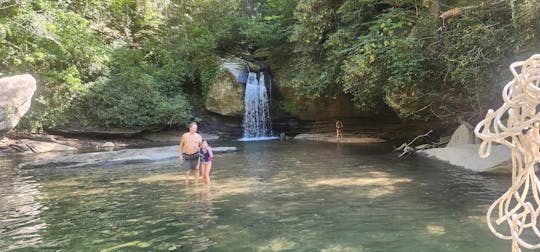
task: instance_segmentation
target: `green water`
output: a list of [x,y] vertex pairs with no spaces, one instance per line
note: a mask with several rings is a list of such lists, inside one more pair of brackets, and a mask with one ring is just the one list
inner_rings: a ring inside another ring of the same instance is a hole
[[314,143],[266,141],[262,142],[231,143],[238,146],[241,151],[217,155],[214,162],[211,187],[193,183],[186,184],[178,166],[170,163],[70,169],[56,168],[21,170],[15,168],[20,159],[3,157],[0,166],[0,251],[315,251],[510,251],[510,242],[497,239],[488,231],[484,215],[489,204],[505,191],[509,184],[508,177],[478,175],[447,165],[421,158],[398,158],[387,145],[342,145]]

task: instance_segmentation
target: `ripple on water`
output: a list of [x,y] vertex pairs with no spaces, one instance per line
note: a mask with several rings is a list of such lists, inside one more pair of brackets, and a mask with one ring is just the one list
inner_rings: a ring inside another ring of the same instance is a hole
[[186,183],[180,167],[168,164],[62,169],[49,168],[20,171],[13,164],[1,166],[0,189],[0,250],[23,248],[34,250],[99,251],[342,251],[508,251],[509,245],[493,237],[487,229],[483,215],[486,206],[504,191],[503,179],[469,174],[441,164],[412,158],[398,159],[383,146],[365,145],[342,145],[290,142],[241,142],[239,152],[216,155],[212,170],[213,182],[210,187],[191,181]]

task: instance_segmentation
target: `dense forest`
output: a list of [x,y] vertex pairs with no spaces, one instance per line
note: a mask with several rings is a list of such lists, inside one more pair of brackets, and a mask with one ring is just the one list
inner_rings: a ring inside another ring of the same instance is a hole
[[[452,120],[456,118],[473,121],[482,116],[511,76],[507,67],[512,61],[525,59],[540,49],[540,21],[540,1],[532,0],[215,0],[0,0],[0,77],[28,72],[38,79],[38,89],[30,112],[22,126],[29,128],[51,127],[69,124],[120,127],[175,125],[197,116],[193,109],[199,105],[218,69],[222,57],[263,54],[275,75],[280,77],[278,84],[292,88],[300,100],[348,94],[359,110],[375,112],[390,108],[403,119],[438,120]],[[282,104],[285,109],[295,109],[289,104]]]

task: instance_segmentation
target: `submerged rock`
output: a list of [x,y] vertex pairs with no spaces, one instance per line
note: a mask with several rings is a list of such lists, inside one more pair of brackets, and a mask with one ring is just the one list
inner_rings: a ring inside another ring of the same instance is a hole
[[[179,157],[178,154],[178,145],[173,146],[137,149],[128,149],[115,151],[77,154],[68,156],[64,156],[50,159],[40,160],[19,164],[19,168],[59,167],[64,167],[68,168],[92,166],[101,166],[127,164],[140,163],[149,163],[163,161],[177,161]],[[214,153],[231,152],[236,151],[236,147],[212,147]]]

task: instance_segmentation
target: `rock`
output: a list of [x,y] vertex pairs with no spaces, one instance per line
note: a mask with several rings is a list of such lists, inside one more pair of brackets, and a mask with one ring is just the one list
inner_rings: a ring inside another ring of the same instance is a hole
[[264,67],[260,64],[252,62],[248,62],[248,64],[250,72],[253,72],[258,73],[264,69]]
[[474,134],[465,124],[461,124],[453,133],[447,146],[453,146],[467,144],[474,144]]
[[115,146],[115,144],[111,142],[106,142],[102,144],[99,147],[99,149],[106,150],[106,151],[110,151],[114,150]]
[[65,136],[83,136],[87,137],[110,138],[130,138],[139,135],[146,130],[143,128],[131,128],[133,129],[125,128],[109,128],[87,127],[80,127],[76,128],[72,127],[62,127],[58,128],[49,128],[45,130],[49,133]]
[[26,139],[15,140],[15,142],[9,146],[19,152],[25,152],[40,153],[49,152],[72,151],[77,151],[77,149],[73,147],[52,142],[37,141]]
[[269,58],[270,58],[271,54],[271,49],[269,48],[260,48],[256,50],[255,50],[253,54],[252,55],[253,58],[257,60],[265,60]]
[[245,86],[240,84],[230,72],[224,71],[220,71],[210,85],[205,103],[206,110],[225,116],[239,117],[243,116],[244,110],[244,100]]
[[486,159],[479,157],[479,144],[462,144],[458,145],[448,146],[444,148],[436,148],[424,150],[419,150],[417,153],[428,157],[447,162],[453,165],[462,167],[469,170],[476,172],[511,172],[512,168],[511,162],[511,152],[509,148],[503,145],[496,145],[492,146],[491,153]]
[[[297,140],[320,141],[327,142],[337,142],[336,136],[335,135],[325,134],[300,134],[296,136],[295,135],[294,139]],[[385,140],[379,138],[364,136],[348,136],[350,137],[345,137],[339,142],[346,143],[361,143],[365,144],[370,143],[378,143],[385,142]]]
[[[180,138],[183,133],[188,131],[187,127],[184,132],[176,130],[170,130],[158,132],[146,133],[141,136],[144,139],[146,139],[153,142],[168,143],[173,144],[178,144],[180,140]],[[219,139],[218,135],[203,133],[198,132],[202,137],[204,139],[208,141],[215,141]],[[164,145],[166,144],[161,144]]]
[[36,89],[36,82],[35,78],[28,74],[19,75],[2,78],[0,78],[0,137],[10,130],[16,127],[20,120],[28,110],[30,107],[32,97]]
[[223,62],[220,67],[221,69],[226,71],[232,74],[235,78],[238,83],[246,84],[249,72],[248,73],[247,66],[247,62],[241,59],[237,58],[231,58],[233,59],[228,59]]
[[[362,111],[356,108],[350,95],[343,94],[333,97],[320,97],[313,100],[307,99],[297,99],[293,89],[288,87],[283,87],[279,86],[277,80],[273,86],[273,98],[279,101],[279,108],[283,109],[287,114],[296,118],[307,121],[328,120],[334,120],[338,118],[364,118],[375,117],[374,114]],[[274,112],[273,117],[279,117],[279,114],[275,113]]]
[[[59,167],[73,168],[77,167],[98,166],[105,166],[125,164],[143,163],[162,162],[178,162],[178,145],[171,146],[137,149],[128,149],[115,151],[77,154],[48,159],[40,160],[19,164],[19,168]],[[212,149],[214,153],[232,152],[237,150],[236,147],[213,147]]]

